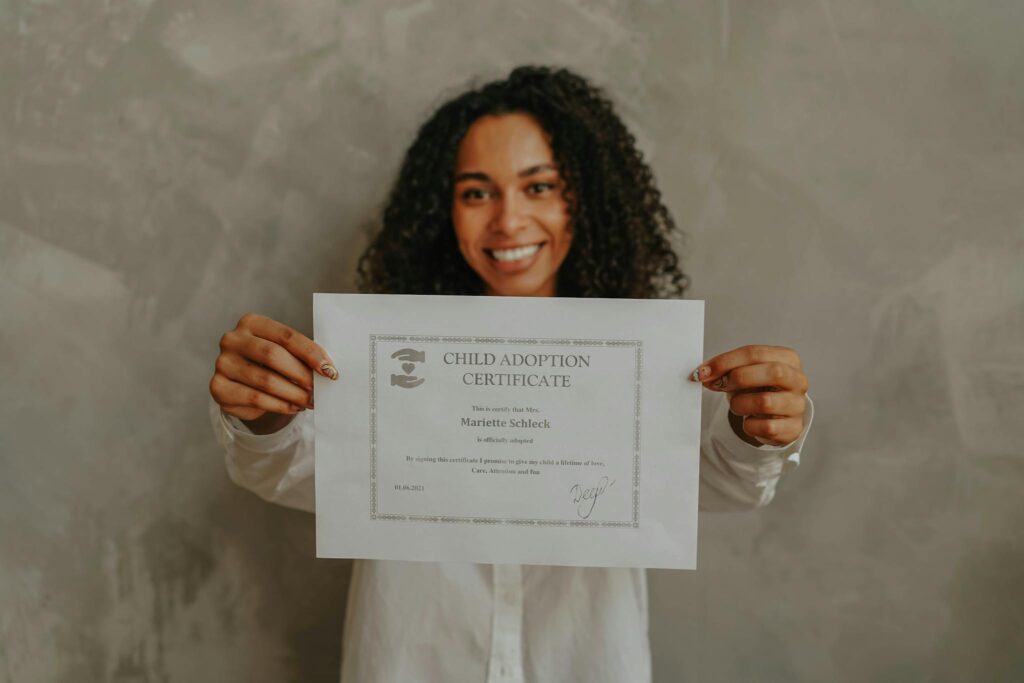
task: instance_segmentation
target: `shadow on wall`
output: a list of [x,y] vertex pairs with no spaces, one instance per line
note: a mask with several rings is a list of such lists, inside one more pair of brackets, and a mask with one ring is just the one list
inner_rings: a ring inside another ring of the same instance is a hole
[[[1024,412],[1024,272],[1013,250],[965,245],[956,247],[915,282],[886,294],[876,305],[869,327],[875,331],[874,381],[879,390],[875,395],[897,402],[893,414],[909,412],[918,415],[929,429],[959,444],[963,458],[1019,455],[1022,449],[1019,437],[1009,428]],[[897,431],[919,433],[922,425],[905,422],[897,427]]]

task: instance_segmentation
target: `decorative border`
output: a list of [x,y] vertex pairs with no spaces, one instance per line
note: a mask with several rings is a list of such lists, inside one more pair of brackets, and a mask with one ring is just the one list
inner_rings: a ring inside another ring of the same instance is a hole
[[[640,424],[643,357],[643,342],[639,340],[579,339],[494,337],[393,335],[371,334],[369,338],[370,407],[370,453],[371,519],[376,520],[487,524],[507,524],[527,526],[590,527],[639,527],[640,445]],[[634,347],[635,353],[634,397],[633,474],[633,513],[631,521],[552,520],[544,519],[442,516],[389,514],[378,511],[377,453],[377,354],[376,347],[378,341],[387,342],[498,344],[517,345],[607,347]]]

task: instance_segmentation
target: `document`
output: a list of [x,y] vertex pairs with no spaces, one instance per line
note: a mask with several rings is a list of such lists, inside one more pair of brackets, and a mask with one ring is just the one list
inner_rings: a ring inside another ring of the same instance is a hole
[[701,386],[687,377],[702,361],[703,301],[326,294],[314,294],[314,336],[337,363],[340,379],[315,378],[317,556],[425,561],[668,568],[696,568]]

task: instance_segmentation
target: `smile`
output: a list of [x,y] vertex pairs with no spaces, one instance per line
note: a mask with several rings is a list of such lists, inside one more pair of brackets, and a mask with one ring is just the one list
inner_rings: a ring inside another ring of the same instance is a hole
[[493,259],[500,262],[506,263],[518,261],[532,257],[543,245],[543,243],[536,244],[506,249],[485,249],[484,251]]

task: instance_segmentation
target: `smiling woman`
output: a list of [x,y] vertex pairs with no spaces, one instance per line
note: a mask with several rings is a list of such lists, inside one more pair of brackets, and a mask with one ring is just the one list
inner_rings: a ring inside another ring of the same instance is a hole
[[526,113],[483,117],[473,124],[460,145],[456,162],[452,218],[461,254],[485,284],[487,295],[555,296],[558,271],[568,252],[572,237],[567,203],[563,193],[564,185],[557,171],[545,133],[536,120]]
[[[600,90],[566,69],[519,67],[506,78],[463,93],[440,107],[418,131],[386,202],[381,229],[358,262],[360,290],[375,293],[654,298],[683,296],[686,283],[670,241],[676,229],[635,142]],[[359,561],[354,569],[344,638],[344,681],[650,681],[645,575],[643,569]],[[212,416],[232,479],[271,501],[310,511],[314,510],[312,394],[314,371],[331,380],[346,381],[322,347],[298,332],[262,316],[247,313],[223,339],[210,389],[214,402]],[[812,420],[804,420],[807,379],[793,349],[758,345],[741,347],[706,360],[691,376],[713,395],[701,413],[700,505],[704,510],[749,509],[769,503],[781,474],[798,453]],[[443,362],[467,365],[462,382],[507,387],[566,387],[572,378],[556,369],[590,365],[587,355],[452,353]],[[609,479],[578,483],[571,492],[581,518],[587,518],[599,497],[616,482]],[[549,428],[548,420],[508,417],[508,426],[528,430]],[[504,417],[464,418],[465,423],[507,421]],[[514,372],[501,366],[555,370]],[[489,473],[513,472],[498,466]]]
[[387,200],[380,231],[359,263],[359,285],[366,292],[418,294],[494,294],[639,298],[683,296],[687,282],[671,243],[676,226],[634,141],[602,91],[569,70],[519,66],[507,78],[461,94],[439,108],[419,129]]

